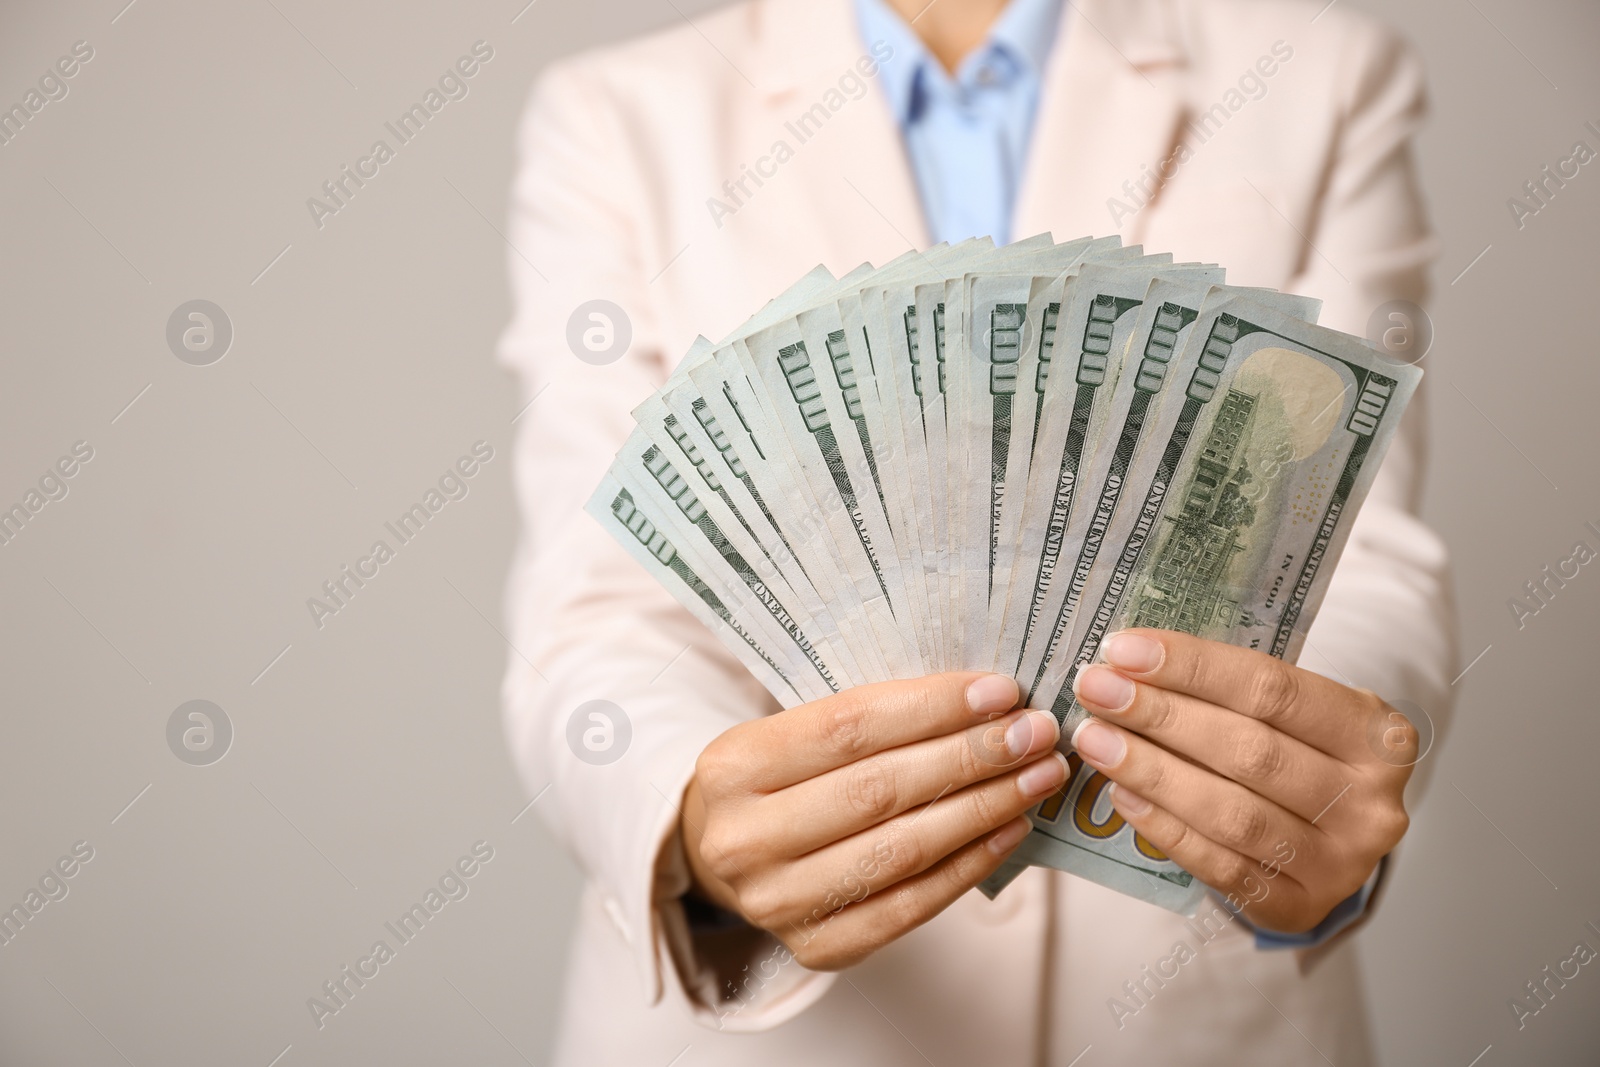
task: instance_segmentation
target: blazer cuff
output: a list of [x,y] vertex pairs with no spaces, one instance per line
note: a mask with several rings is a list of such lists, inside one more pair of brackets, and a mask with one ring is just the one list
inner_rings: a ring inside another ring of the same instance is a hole
[[739,1033],[761,1032],[781,1025],[815,1003],[831,986],[835,976],[805,969],[782,942],[733,914],[688,896],[692,881],[681,836],[676,830],[663,839],[656,866],[655,925],[661,933],[661,953],[670,959],[678,988],[694,1021],[711,1029]]
[[1249,923],[1242,913],[1238,917],[1254,932],[1255,946],[1258,950],[1291,949],[1306,949],[1322,946],[1364,918],[1374,893],[1381,880],[1389,858],[1384,856],[1364,885],[1349,897],[1337,904],[1324,920],[1311,930],[1298,933],[1282,933],[1260,929]]

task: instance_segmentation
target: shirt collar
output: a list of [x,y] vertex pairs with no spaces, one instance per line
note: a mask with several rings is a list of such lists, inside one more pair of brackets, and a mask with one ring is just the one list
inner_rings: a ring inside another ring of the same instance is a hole
[[1055,42],[1062,4],[1060,0],[1011,0],[991,29],[989,43],[1003,48],[1036,79],[1042,79],[1044,69]]
[[[863,40],[869,45],[881,40],[892,49],[891,58],[881,64],[880,79],[897,122],[904,125],[912,119],[919,95],[918,88],[924,77],[949,82],[949,76],[927,50],[912,28],[882,0],[854,0],[858,24]],[[1040,80],[1055,41],[1063,0],[1010,0],[993,26],[984,44],[966,57],[954,81],[970,85],[984,60],[995,53],[1035,80]]]

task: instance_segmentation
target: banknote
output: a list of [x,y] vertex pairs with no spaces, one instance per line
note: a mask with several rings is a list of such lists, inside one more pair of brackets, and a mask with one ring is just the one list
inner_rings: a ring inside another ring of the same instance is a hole
[[723,597],[730,589],[724,576],[700,573],[690,566],[660,529],[639,506],[635,497],[609,474],[600,483],[585,510],[695,618],[720,640],[785,708],[806,701],[785,667],[757,639],[744,617],[734,614]]
[[[961,614],[964,619],[986,618],[1006,596],[1005,582],[995,582],[1001,553],[1002,519],[1008,487],[1017,488],[1026,472],[1010,470],[1014,460],[1021,469],[1027,452],[1012,449],[1011,435],[1016,421],[1023,352],[1032,346],[1041,326],[1042,314],[1030,315],[1030,300],[1071,275],[1087,260],[1122,251],[1115,239],[1075,241],[1014,256],[990,270],[969,274],[962,280],[967,357],[956,366],[952,391],[951,419],[955,438],[964,444],[964,459],[947,474],[953,496],[960,499],[958,539],[965,549],[961,558]],[[994,652],[986,626],[968,625],[963,664],[974,669],[995,669]]]
[[905,634],[898,628],[880,584],[837,492],[809,477],[789,445],[770,396],[746,374],[747,360],[741,360],[730,346],[720,348],[689,376],[705,401],[705,409],[730,434],[748,443],[741,451],[751,465],[755,483],[769,487],[761,497],[819,588],[825,580],[836,617],[856,620],[858,631],[868,636],[855,652],[874,679],[910,676],[915,666],[905,651]]
[[[735,470],[709,433],[694,418],[679,418],[659,393],[641,404],[635,412],[640,433],[659,454],[652,458],[639,443],[630,441],[618,459],[634,457],[629,469],[636,477],[649,472],[659,483],[665,471],[677,472],[706,516],[695,519],[700,531],[758,595],[751,578],[767,587],[805,634],[816,652],[815,662],[831,688],[863,684],[871,679],[862,673],[850,649],[852,642],[780,536],[759,509],[759,503],[743,492]],[[740,572],[741,561],[749,573]]]
[[[922,354],[916,325],[915,286],[931,276],[944,276],[946,264],[964,265],[993,248],[991,240],[977,239],[929,250],[920,263],[887,270],[873,277],[855,294],[878,395],[877,417],[881,420],[890,445],[886,463],[904,518],[909,557],[917,571],[914,585],[923,602],[922,615],[930,662],[951,663],[943,589],[951,568],[943,554],[945,545],[934,529],[933,473],[928,460],[925,419],[917,369]],[[853,315],[849,300],[844,302],[845,313]]]
[[[1261,294],[1218,289],[1207,299],[1189,344],[1198,354],[1195,366],[1168,401],[1179,410],[1129,522],[1115,533],[1121,551],[1103,558],[1071,640],[1072,656],[1053,663],[1038,700],[1062,718],[1067,738],[1086,716],[1071,694],[1072,679],[1108,634],[1134,625],[1173,629],[1254,649],[1294,662],[1368,488],[1421,376],[1414,366],[1395,364],[1360,340],[1309,324],[1261,304]],[[1104,776],[1080,766],[1066,790],[1037,811],[1030,856],[1074,851],[1076,858],[1053,854],[1071,870],[1116,865],[1120,889],[1177,908],[1191,899],[1193,878],[1125,826],[1103,797]]]
[[941,244],[922,254],[900,258],[872,276],[870,288],[855,288],[840,295],[834,304],[843,332],[859,358],[851,358],[850,369],[854,377],[853,406],[859,405],[859,434],[863,440],[863,451],[872,453],[875,482],[892,533],[920,649],[925,662],[940,662],[938,626],[929,611],[931,601],[927,591],[929,568],[922,551],[917,494],[905,491],[917,474],[927,475],[920,465],[909,462],[905,422],[901,419],[891,363],[893,356],[881,314],[883,285],[895,276],[918,277],[949,250]]
[[[1159,271],[1171,275],[1180,269],[1214,278],[1216,272],[1203,268],[1173,268],[1169,262],[1089,266],[1069,283],[1070,298],[1057,325],[1053,358],[1039,361],[1038,384],[1043,391],[1036,429],[1035,456],[1040,458],[1031,471],[1006,613],[1007,626],[1001,639],[1002,666],[1015,674],[1025,691],[1031,694],[1049,657],[1053,654],[1076,599],[1068,594],[1085,555],[1091,557],[1098,548],[1098,538],[1089,539],[1084,522],[1074,520],[1086,510],[1083,487],[1095,461],[1112,462],[1110,450],[1096,450],[1119,379],[1123,358],[1140,318],[1136,314]],[[1067,568],[1066,581],[1057,581],[1061,568]]]
[[795,689],[812,700],[841,689],[835,671],[824,658],[827,648],[811,618],[791,607],[798,599],[773,568],[760,568],[750,560],[753,554],[730,541],[704,501],[718,502],[713,494],[696,494],[696,487],[671,460],[671,456],[637,429],[623,450],[626,461],[613,468],[613,475],[659,532],[670,539],[678,555],[699,574],[731,575],[738,584],[726,583],[722,599],[726,608],[743,619],[747,628],[763,641],[763,647],[787,666],[786,676]]
[[[1120,497],[1127,497],[1130,506],[1115,510],[1100,508],[1084,517],[1085,524],[1099,524],[1106,515],[1104,531],[1096,531],[1102,545],[1110,544],[1116,551],[1105,555],[1102,565],[1086,569],[1077,593],[1090,606],[1087,612],[1072,614],[1062,654],[1053,656],[1031,693],[1041,705],[1054,707],[1063,689],[1069,691],[1078,666],[1095,652],[1126,588],[1126,579],[1147,545],[1150,531],[1168,500],[1178,466],[1196,439],[1196,420],[1208,414],[1217,383],[1226,381],[1239,365],[1224,354],[1228,329],[1225,308],[1231,300],[1245,303],[1310,328],[1321,304],[1300,295],[1213,286],[1178,335],[1183,345],[1175,350],[1154,344],[1147,346],[1125,384],[1127,418],[1121,418],[1122,406],[1113,409],[1112,422],[1118,441],[1111,455],[1132,454],[1127,462],[1113,461],[1109,469],[1121,477]],[[1168,302],[1156,312],[1176,315],[1173,326],[1190,317],[1188,308]],[[1153,398],[1134,428],[1136,416],[1145,397]],[[1102,485],[1101,502],[1112,496],[1108,487]]]

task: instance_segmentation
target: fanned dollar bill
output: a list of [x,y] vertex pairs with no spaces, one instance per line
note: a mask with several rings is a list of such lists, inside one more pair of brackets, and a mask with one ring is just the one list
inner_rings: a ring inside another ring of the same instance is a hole
[[[717,343],[697,340],[659,392],[634,410],[637,426],[587,507],[599,523],[787,707],[868,683],[954,669],[992,670],[1015,676],[1032,706],[1053,710],[1069,738],[1086,713],[1073,699],[1073,680],[1111,632],[1130,626],[1169,628],[1296,659],[1356,514],[1421,375],[1414,367],[1391,364],[1361,340],[1316,326],[1317,300],[1222,284],[1222,269],[1122,247],[1115,238],[1054,243],[1043,235],[1001,249],[984,239],[908,253],[880,268],[862,266],[839,278],[818,266]],[[992,896],[1031,863],[1059,868],[1178,912],[1194,906],[1205,887],[1124,824],[1104,796],[1107,782],[1064,747],[1071,771],[1067,785],[1033,811],[1034,833],[982,888]]]
[[[1137,504],[1112,540],[1121,550],[1102,559],[1069,643],[1073,656],[1054,661],[1034,702],[1056,711],[1068,739],[1087,715],[1072,697],[1072,680],[1110,632],[1136,626],[1172,629],[1257,649],[1294,662],[1362,501],[1422,373],[1413,366],[1396,365],[1359,340],[1290,317],[1261,303],[1262,294],[1212,289],[1187,346],[1195,357],[1163,404],[1176,413],[1132,481]],[[1065,790],[1038,809],[1026,858],[1076,870],[1101,869],[1100,879],[1126,892],[1180,910],[1195,899],[1194,879],[1127,827],[1103,796],[1104,776],[1080,765]]]
[[636,497],[609,474],[601,483],[586,510],[697,619],[720,638],[729,649],[765,686],[783,706],[788,707],[806,700],[788,670],[755,635],[745,613],[733,606],[743,599],[737,588],[726,583],[726,575],[703,572],[690,565]]

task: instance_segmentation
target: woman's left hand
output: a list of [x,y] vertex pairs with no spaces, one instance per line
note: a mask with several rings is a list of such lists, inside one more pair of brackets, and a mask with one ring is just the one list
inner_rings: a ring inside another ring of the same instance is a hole
[[[1245,904],[1244,917],[1258,928],[1294,933],[1313,929],[1336,905],[1360,888],[1409,828],[1402,795],[1418,753],[1418,731],[1399,713],[1371,692],[1349,687],[1257,652],[1170,631],[1128,629],[1106,639],[1102,663],[1081,669],[1074,685],[1079,700],[1093,715],[1072,738],[1080,757],[1115,783],[1108,791],[1117,812],[1151,843],[1203,882]],[[1262,870],[1274,872],[1263,893]]]

